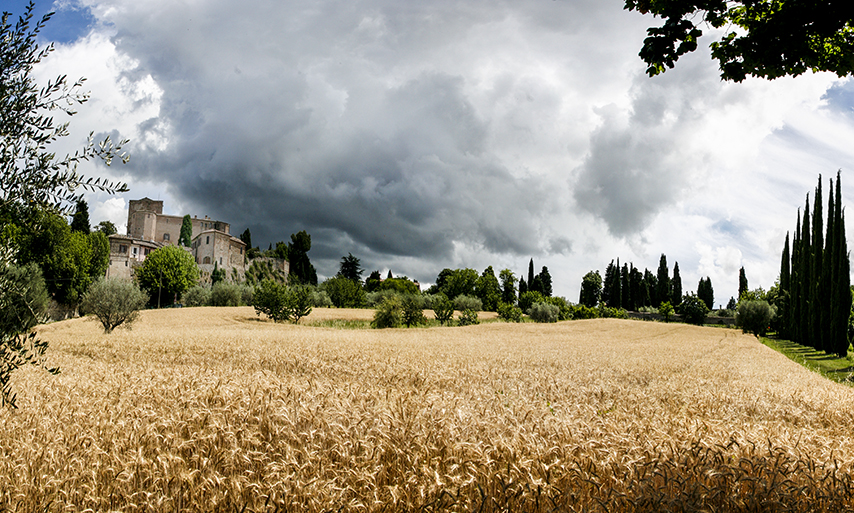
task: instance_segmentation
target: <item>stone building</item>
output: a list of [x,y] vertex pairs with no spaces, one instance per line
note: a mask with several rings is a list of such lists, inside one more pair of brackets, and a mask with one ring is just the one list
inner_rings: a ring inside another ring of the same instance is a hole
[[[145,198],[138,200],[129,200],[128,212],[127,235],[110,235],[111,255],[107,276],[132,277],[134,267],[142,264],[146,256],[153,250],[166,245],[178,245],[183,220],[183,216],[178,216],[163,214],[163,201]],[[192,217],[191,247],[187,249],[193,256],[200,269],[201,281],[208,281],[215,267],[225,270],[227,279],[231,281],[243,281],[245,276],[245,242],[230,235],[230,224],[213,220],[205,216],[204,218]]]

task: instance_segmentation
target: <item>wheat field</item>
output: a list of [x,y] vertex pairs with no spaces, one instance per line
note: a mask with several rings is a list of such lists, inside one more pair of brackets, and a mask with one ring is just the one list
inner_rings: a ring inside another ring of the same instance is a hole
[[[79,319],[42,326],[40,335],[50,342],[49,363],[63,369],[56,377],[29,368],[14,375],[20,409],[0,411],[0,508],[12,511],[840,511],[854,509],[851,469],[854,458],[854,391],[813,374],[747,336],[733,330],[612,319],[568,322],[549,325],[491,323],[461,328],[350,330],[279,324],[258,320],[251,308],[192,308],[143,312],[134,328],[105,335],[93,320]],[[360,316],[371,312],[319,310],[312,317]]]

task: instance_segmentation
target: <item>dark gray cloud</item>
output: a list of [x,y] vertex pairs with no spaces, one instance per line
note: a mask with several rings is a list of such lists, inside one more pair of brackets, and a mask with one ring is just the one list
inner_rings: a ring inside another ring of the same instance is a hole
[[597,2],[539,3],[521,9],[510,3],[472,2],[432,2],[428,4],[389,2],[322,2],[306,5],[261,1],[248,13],[234,14],[231,2],[212,2],[199,9],[171,1],[165,9],[120,0],[94,3],[91,10],[115,26],[115,48],[137,64],[123,73],[129,83],[150,76],[161,90],[159,115],[137,126],[142,137],[132,150],[131,174],[138,179],[165,184],[171,194],[195,212],[230,221],[236,233],[249,226],[257,243],[281,241],[302,228],[313,234],[315,257],[333,262],[353,247],[376,259],[416,257],[435,262],[448,261],[459,244],[507,255],[570,254],[573,236],[548,223],[562,203],[555,173],[565,172],[572,155],[554,154],[554,146],[583,147],[583,136],[561,127],[561,112],[571,110],[562,76],[582,90],[593,85],[573,76],[588,65],[573,61],[560,46],[589,39],[595,32],[583,21],[585,13],[603,13]]

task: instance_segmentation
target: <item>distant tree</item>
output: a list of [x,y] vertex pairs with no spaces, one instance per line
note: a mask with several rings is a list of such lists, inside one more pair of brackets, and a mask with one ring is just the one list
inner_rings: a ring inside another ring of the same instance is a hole
[[273,252],[269,255],[275,258],[285,260],[289,260],[289,245],[282,241],[278,241],[275,246],[275,248],[268,249],[268,253]]
[[87,237],[90,249],[91,258],[89,268],[89,275],[93,281],[97,279],[105,276],[110,260],[110,248],[109,241],[106,235],[99,231],[90,232]]
[[74,214],[72,216],[72,220],[70,224],[70,228],[72,232],[79,232],[87,234],[91,231],[89,218],[88,205],[86,201],[81,198],[77,200]]
[[117,233],[117,229],[114,223],[108,220],[100,222],[97,226],[97,230],[103,234],[108,237]]
[[660,299],[658,296],[658,281],[655,275],[647,269],[645,269],[644,276],[644,282],[649,294],[649,302],[644,306],[652,306],[657,308],[660,304]]
[[522,310],[513,304],[502,302],[497,306],[498,318],[506,322],[512,322],[517,323],[522,322],[522,318],[523,314]]
[[524,278],[520,278],[519,283],[519,287],[518,292],[520,299],[524,293],[528,291],[528,287],[526,282]]
[[683,300],[678,311],[682,317],[684,321],[693,324],[700,325],[704,324],[707,315],[709,310],[704,300],[700,298],[692,293],[683,297]]
[[401,305],[402,307],[402,322],[408,327],[420,325],[426,323],[427,320],[423,313],[422,307],[418,297],[412,295],[408,295],[403,298]]
[[764,336],[766,333],[774,314],[772,307],[766,301],[750,300],[743,300],[738,303],[736,318],[736,325],[742,328],[744,333],[752,333],[757,336]]
[[661,254],[660,261],[657,273],[657,288],[658,286],[657,295],[658,303],[652,306],[658,307],[662,301],[667,301],[671,294],[671,282],[669,276],[669,271],[665,254]]
[[501,301],[502,293],[498,280],[495,275],[492,266],[488,266],[477,279],[475,285],[475,296],[479,298],[482,303],[482,307],[484,311],[496,311],[499,301]]
[[192,220],[190,215],[185,215],[182,220],[182,225],[180,231],[178,243],[182,246],[186,247],[190,247],[192,243]]
[[628,310],[632,310],[632,303],[630,283],[630,273],[628,264],[624,263],[622,268],[620,271],[620,285],[621,295],[620,308]]
[[218,264],[215,260],[214,264],[214,268],[211,274],[211,285],[213,286],[221,282],[223,282],[226,277],[226,270],[218,268]]
[[731,297],[726,306],[727,311],[728,310],[735,310],[737,307],[737,303],[733,296]]
[[601,297],[602,283],[602,279],[598,271],[589,271],[582,279],[579,302],[583,305],[591,308],[597,306]]
[[393,279],[394,277],[391,270],[389,269],[386,280],[387,279]]
[[355,281],[339,275],[323,282],[319,289],[326,292],[329,296],[334,306],[338,308],[360,308],[365,306],[366,302],[366,294],[359,281]]
[[432,303],[432,310],[433,308],[435,318],[439,321],[441,325],[444,325],[451,321],[454,311],[454,303],[444,294],[440,292],[434,296]]
[[350,252],[349,254],[341,259],[338,275],[350,280],[358,282],[361,282],[361,277],[364,270],[360,264],[360,259],[354,256]]
[[697,292],[697,296],[704,302],[708,310],[712,310],[714,303],[714,293],[710,277],[701,278],[698,284]]
[[517,298],[516,279],[514,273],[508,269],[502,269],[499,274],[499,280],[501,284],[501,300],[505,303],[511,305],[515,305]]
[[741,295],[749,289],[748,282],[745,273],[744,267],[741,267],[739,273],[739,284],[738,293],[740,299]]
[[397,328],[401,326],[403,319],[403,308],[401,300],[398,295],[392,295],[384,298],[374,313],[374,317],[371,323],[371,327],[376,329]]
[[402,295],[418,295],[420,292],[417,284],[405,277],[401,277],[397,278],[385,279],[379,286],[378,290],[392,290]]
[[378,270],[374,270],[369,276],[366,280],[364,287],[367,293],[374,292],[379,289],[380,285],[382,281],[380,272]]
[[474,296],[476,295],[475,289],[479,275],[474,269],[467,268],[465,269],[457,269],[453,270],[444,277],[443,282],[443,286],[439,289],[452,300],[461,295]]
[[673,277],[671,280],[671,292],[670,296],[672,305],[677,306],[681,303],[682,297],[682,286],[681,277],[679,269],[678,262],[676,262],[674,266]]
[[142,265],[136,270],[136,277],[140,286],[150,294],[152,305],[167,305],[172,303],[174,299],[180,298],[181,294],[197,283],[199,278],[199,271],[191,254],[180,247],[168,245],[157,249],[148,255]]
[[551,297],[553,293],[552,284],[552,279],[549,272],[547,267],[543,266],[538,276],[540,279],[540,291],[544,297]]
[[529,290],[534,290],[533,287],[534,277],[535,279],[534,271],[534,267],[533,260],[532,258],[529,262],[528,273],[528,280],[527,282]]
[[241,234],[239,238],[245,244],[247,248],[252,248],[253,246],[252,247],[251,233],[249,228],[246,228]]
[[93,314],[103,326],[105,333],[110,333],[116,328],[122,325],[129,327],[137,317],[138,311],[144,307],[148,299],[147,295],[132,281],[114,278],[110,279],[101,278],[96,280],[85,294],[81,303],[81,309],[88,314]]
[[304,230],[291,235],[291,241],[288,245],[287,250],[287,254],[290,265],[290,275],[294,278],[297,283],[317,286],[317,275],[314,266],[311,264],[307,253],[311,248],[311,236]]
[[265,279],[258,285],[252,299],[252,305],[259,316],[263,313],[276,322],[282,322],[289,320],[296,324],[301,318],[310,314],[312,310],[312,291],[310,287],[302,286],[289,287],[276,281]]

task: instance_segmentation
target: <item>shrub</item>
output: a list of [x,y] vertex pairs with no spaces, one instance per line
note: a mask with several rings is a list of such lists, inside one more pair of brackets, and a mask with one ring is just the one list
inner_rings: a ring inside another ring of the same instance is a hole
[[183,297],[183,301],[186,306],[195,307],[211,305],[211,289],[207,287],[196,285],[188,290]]
[[255,289],[253,285],[246,283],[240,285],[240,305],[251,305],[254,295],[254,291]]
[[219,281],[212,286],[210,294],[210,302],[211,306],[223,307],[226,306],[240,306],[241,292],[239,285],[223,281]]
[[404,324],[409,327],[426,323],[426,318],[423,313],[421,297],[414,295],[406,295],[402,302],[402,319]]
[[312,291],[310,287],[304,286],[289,287],[269,279],[264,279],[254,293],[253,304],[257,315],[264,313],[268,318],[272,318],[276,322],[282,322],[290,319],[293,323],[298,323],[301,318],[310,314],[312,309]]
[[362,284],[356,281],[345,278],[342,276],[336,276],[325,281],[319,288],[326,292],[336,308],[363,308],[366,303],[365,292],[362,288]]
[[460,311],[469,310],[480,311],[482,308],[482,301],[479,299],[471,296],[465,295],[459,295],[454,299],[454,303],[455,309]]
[[463,326],[474,325],[479,324],[478,316],[478,312],[473,309],[466,309],[461,312],[458,318],[458,322],[459,326]]
[[143,308],[148,300],[148,296],[132,281],[119,279],[100,279],[91,285],[89,289],[83,297],[82,306],[86,311],[94,315],[101,323],[104,328],[105,333],[109,333],[122,324],[129,328],[138,315],[138,311]]
[[541,302],[545,302],[545,297],[541,293],[534,291],[527,291],[521,295],[519,301],[519,307],[523,312],[527,312],[532,307],[534,303]]
[[419,294],[418,296],[421,302],[422,309],[433,309],[433,302],[434,296],[429,294]]
[[664,318],[665,322],[669,322],[669,321],[674,313],[674,308],[670,302],[665,301],[661,303],[658,309],[658,313]]
[[517,323],[522,321],[522,310],[514,305],[502,302],[499,301],[497,311],[498,309],[498,318],[506,322],[515,322]]
[[704,301],[694,294],[690,294],[683,297],[683,301],[679,307],[679,312],[685,322],[698,325],[704,324],[706,317],[708,313],[708,309]]
[[556,306],[559,310],[558,321],[570,320],[572,317],[572,307],[569,301],[568,301],[563,297],[546,297],[543,302]]
[[571,315],[570,319],[576,320],[593,319],[598,317],[598,309],[593,307],[588,307],[584,305],[576,305],[572,307]]
[[558,306],[544,302],[533,303],[527,314],[535,321],[541,323],[552,323],[558,321],[560,310]]
[[444,325],[450,322],[453,316],[454,310],[454,304],[444,293],[439,293],[434,295],[432,301],[432,308],[436,319],[443,325]]
[[720,309],[713,313],[715,314],[709,314],[719,317],[735,317],[736,313],[734,309]]
[[761,300],[741,300],[738,304],[736,316],[736,325],[742,328],[744,333],[751,333],[758,336],[764,336],[775,313],[773,308],[767,301]]
[[390,328],[397,328],[401,326],[403,315],[402,303],[398,295],[394,294],[384,298],[375,312],[373,320],[370,327],[379,329]]
[[321,290],[313,289],[311,293],[312,293],[312,302],[314,307],[323,308],[328,308],[333,306],[333,303],[326,291]]
[[369,308],[378,308],[385,298],[392,297],[398,297],[399,299],[399,294],[395,290],[391,289],[385,290],[380,290],[372,292],[366,294],[366,303]]
[[638,312],[643,313],[659,313],[658,309],[654,307],[650,306],[642,306],[637,309]]
[[628,318],[628,314],[625,309],[620,308],[603,306],[605,305],[601,302],[598,308],[598,317],[605,318],[611,318],[626,319]]

